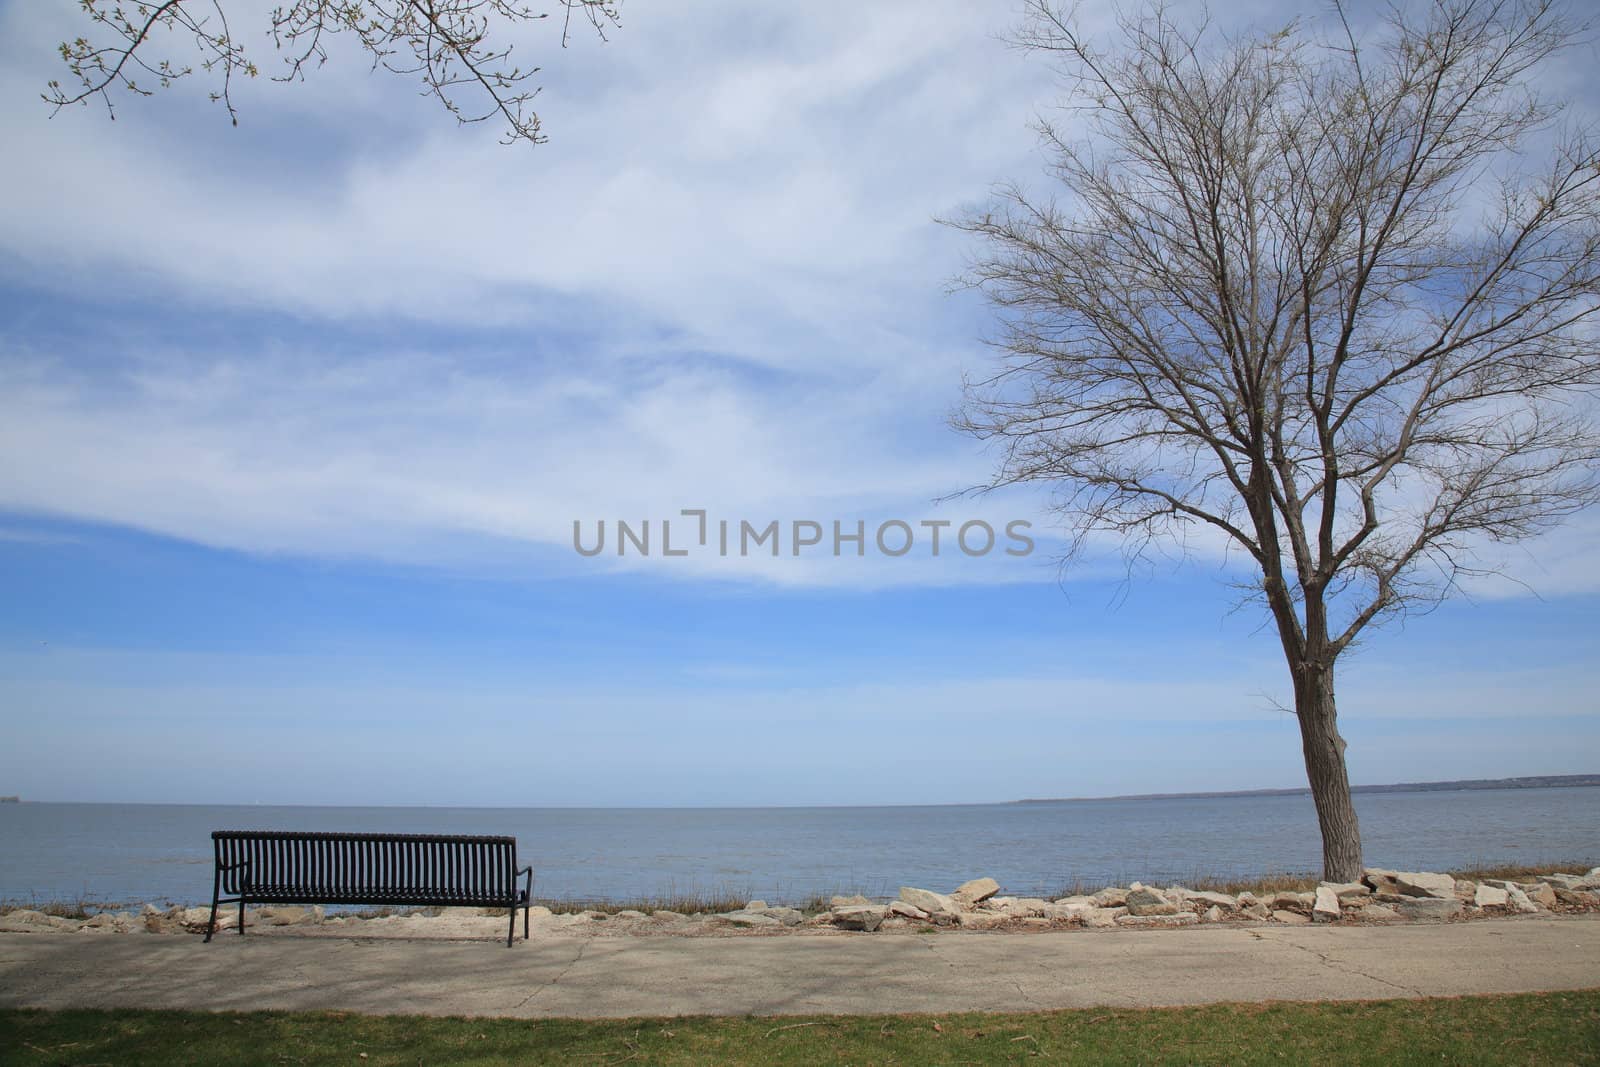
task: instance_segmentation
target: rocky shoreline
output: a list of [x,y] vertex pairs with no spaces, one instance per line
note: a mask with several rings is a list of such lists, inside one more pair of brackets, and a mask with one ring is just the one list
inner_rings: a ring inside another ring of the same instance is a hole
[[[936,932],[940,930],[996,930],[1168,928],[1212,924],[1347,924],[1380,925],[1421,921],[1455,921],[1546,913],[1600,913],[1600,869],[1585,872],[1541,874],[1527,881],[1457,879],[1449,874],[1368,868],[1358,883],[1320,883],[1313,891],[1233,894],[1139,883],[1056,899],[1004,896],[994,878],[975,878],[946,893],[904,886],[893,901],[875,901],[861,896],[833,897],[826,909],[812,913],[755,899],[733,911],[691,914],[665,910],[555,913],[543,906],[533,907],[534,937],[550,934],[611,935],[728,935],[740,933]],[[388,914],[329,914],[319,907],[262,906],[246,909],[245,927],[328,936],[504,936],[506,913],[492,909],[430,909]],[[209,906],[158,908],[148,903],[137,910],[109,911],[84,918],[67,917],[20,907],[0,914],[0,932],[204,934],[211,918]],[[217,930],[236,929],[240,916],[237,907],[219,911]]]

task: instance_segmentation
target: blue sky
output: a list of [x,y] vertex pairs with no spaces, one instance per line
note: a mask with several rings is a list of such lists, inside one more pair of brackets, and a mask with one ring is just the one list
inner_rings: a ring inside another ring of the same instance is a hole
[[[0,792],[58,800],[576,805],[922,803],[1301,784],[1303,773],[1282,658],[1255,608],[1235,610],[1224,561],[1206,551],[1142,567],[1130,583],[1105,544],[1063,575],[1052,563],[1045,501],[1033,493],[934,502],[982,479],[990,457],[944,427],[964,374],[986,367],[984,308],[947,287],[971,247],[932,220],[981,199],[992,180],[1038,172],[1029,119],[1054,93],[1049,73],[995,41],[1016,16],[1011,4],[932,3],[750,11],[709,2],[631,10],[610,43],[526,41],[544,67],[544,147],[501,148],[488,127],[455,128],[409,88],[338,56],[304,85],[247,85],[237,130],[192,87],[121,104],[114,124],[90,109],[50,118],[35,94],[53,73],[52,43],[77,32],[71,6],[0,4],[0,121],[9,146],[0,230]],[[1599,771],[1600,524],[1591,515],[1505,558],[1516,580],[1478,583],[1469,599],[1376,635],[1345,664],[1340,701],[1353,777],[1362,782]],[[661,519],[698,506],[734,520],[1032,520],[1040,545],[1034,557],[582,558],[571,550],[572,521]],[[1575,93],[1597,56],[1589,45],[1549,73],[1553,92]]]

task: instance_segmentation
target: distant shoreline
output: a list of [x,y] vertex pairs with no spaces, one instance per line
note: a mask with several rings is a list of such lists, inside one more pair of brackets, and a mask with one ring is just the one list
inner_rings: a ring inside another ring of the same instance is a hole
[[[1479,779],[1352,786],[1352,794],[1430,792],[1441,791],[1528,789],[1600,786],[1600,774],[1538,776],[1492,779]],[[1162,799],[1201,799],[1288,796],[1310,796],[1309,787],[1169,793],[1153,793],[1090,797],[1028,798],[1007,802],[1021,805],[1089,801],[1151,800]]]

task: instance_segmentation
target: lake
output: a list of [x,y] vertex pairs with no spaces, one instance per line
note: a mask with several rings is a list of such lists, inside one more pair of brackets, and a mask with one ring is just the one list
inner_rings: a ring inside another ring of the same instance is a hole
[[[661,809],[317,807],[0,803],[0,899],[10,901],[209,902],[214,828],[512,834],[519,839],[519,858],[534,865],[538,897],[620,901],[676,893],[728,891],[777,901],[841,892],[892,895],[901,884],[947,891],[968,878],[991,875],[1012,895],[1051,895],[1076,882],[1092,885],[1143,880],[1168,884],[1207,875],[1235,877],[1319,869],[1320,847],[1312,802],[1307,795],[1058,801],[1022,804],[803,808]],[[1583,862],[1586,868],[1600,862],[1600,787],[1369,793],[1356,796],[1368,865],[1443,871],[1493,863]]]

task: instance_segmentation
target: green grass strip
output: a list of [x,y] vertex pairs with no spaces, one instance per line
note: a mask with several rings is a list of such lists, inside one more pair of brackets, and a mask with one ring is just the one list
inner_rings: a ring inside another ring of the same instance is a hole
[[0,1012],[0,1060],[10,1065],[79,1064],[322,1064],[377,1065],[450,1064],[814,1064],[905,1065],[993,1063],[1174,1064],[1572,1064],[1600,1063],[1600,989],[1581,992],[1374,1002],[1286,1003],[1138,1010],[1100,1009],[1014,1014],[891,1015],[583,1020],[476,1019],[281,1012],[240,1013],[16,1010]]

